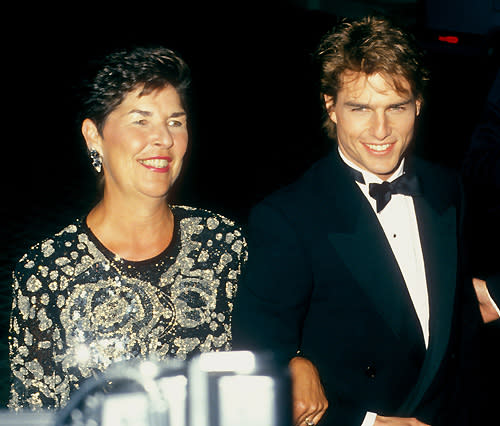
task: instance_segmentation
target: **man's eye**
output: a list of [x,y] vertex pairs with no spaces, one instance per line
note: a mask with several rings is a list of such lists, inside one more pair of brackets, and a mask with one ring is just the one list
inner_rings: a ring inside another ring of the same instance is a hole
[[139,124],[137,125],[143,126],[148,124],[148,121],[145,119],[142,119],[134,121],[134,124]]
[[352,111],[357,112],[364,112],[368,111],[368,108],[366,107],[356,107],[352,108]]

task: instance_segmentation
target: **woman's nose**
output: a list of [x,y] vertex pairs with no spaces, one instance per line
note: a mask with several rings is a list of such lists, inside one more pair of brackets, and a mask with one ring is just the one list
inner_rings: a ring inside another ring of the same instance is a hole
[[174,141],[173,137],[168,127],[166,126],[160,126],[157,131],[157,133],[155,136],[155,143],[159,145],[164,145],[168,147],[172,146]]

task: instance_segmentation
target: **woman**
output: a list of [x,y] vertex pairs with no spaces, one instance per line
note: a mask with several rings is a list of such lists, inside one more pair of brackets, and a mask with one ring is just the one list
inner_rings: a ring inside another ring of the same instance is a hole
[[174,52],[163,48],[139,48],[129,51],[119,51],[108,56],[92,81],[84,101],[82,130],[93,165],[102,180],[103,197],[84,219],[77,220],[55,235],[32,247],[19,262],[13,274],[13,308],[10,327],[10,353],[13,381],[9,408],[59,408],[64,406],[81,381],[103,370],[116,361],[148,356],[186,358],[195,353],[230,349],[232,302],[241,267],[247,256],[245,240],[234,223],[222,216],[205,210],[167,204],[169,191],[179,175],[188,143],[186,99],[189,85],[189,68]]

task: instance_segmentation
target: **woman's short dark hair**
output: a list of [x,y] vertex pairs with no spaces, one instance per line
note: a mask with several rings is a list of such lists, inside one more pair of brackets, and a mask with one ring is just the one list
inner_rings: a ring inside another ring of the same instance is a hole
[[[357,20],[344,20],[322,39],[315,56],[319,67],[321,96],[330,95],[336,103],[338,91],[342,88],[342,76],[345,71],[359,72],[368,75],[380,73],[392,80],[396,90],[405,93],[404,89],[399,78],[402,77],[408,81],[413,95],[422,102],[426,84],[429,79],[428,72],[423,64],[423,54],[417,45],[413,37],[394,25],[388,19],[375,17],[365,17]],[[330,119],[326,110],[323,125],[330,137],[335,137],[335,125]]]
[[173,86],[179,94],[183,107],[187,108],[189,99],[190,77],[190,71],[188,65],[172,50],[162,47],[137,47],[132,49],[116,51],[108,55],[99,63],[99,67],[93,78],[87,81],[83,92],[82,107],[80,115],[81,121],[86,118],[92,119],[101,135],[107,118],[111,112],[119,106],[129,92],[142,88],[140,96],[145,95],[169,85]]

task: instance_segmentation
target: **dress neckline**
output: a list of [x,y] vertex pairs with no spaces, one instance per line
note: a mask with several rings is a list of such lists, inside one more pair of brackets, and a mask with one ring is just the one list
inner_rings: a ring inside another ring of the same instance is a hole
[[90,240],[105,257],[111,262],[119,262],[126,266],[137,267],[148,266],[152,264],[156,264],[168,257],[172,259],[175,258],[178,249],[180,238],[180,231],[179,220],[173,209],[175,208],[171,208],[174,219],[174,225],[172,238],[168,246],[160,253],[150,258],[138,261],[128,260],[118,255],[107,248],[98,238],[87,224],[87,215],[83,216],[80,220],[82,228],[88,235]]

